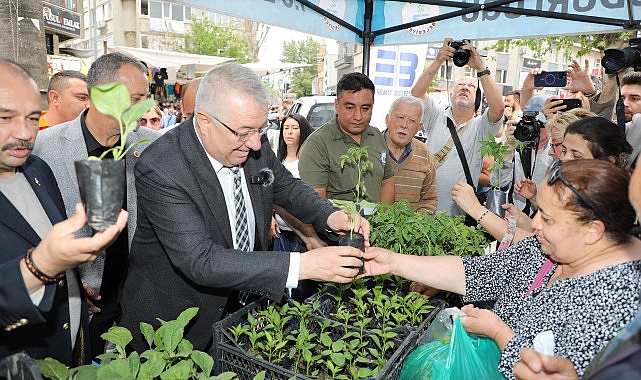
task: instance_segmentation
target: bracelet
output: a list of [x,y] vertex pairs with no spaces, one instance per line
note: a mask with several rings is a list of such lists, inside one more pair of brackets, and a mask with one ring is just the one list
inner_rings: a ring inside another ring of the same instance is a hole
[[483,219],[483,218],[489,211],[489,209],[486,209],[477,219],[477,224],[480,224],[482,219]]
[[584,93],[584,95],[586,98],[590,98],[594,97],[597,93],[598,91],[595,89],[593,92],[589,93]]
[[487,67],[485,70],[478,72],[477,73],[477,78],[479,78],[485,75],[489,75],[491,73],[489,69]]
[[32,246],[27,252],[25,258],[25,263],[29,271],[37,278],[45,284],[50,284],[55,283],[65,277],[65,272],[61,272],[54,277],[49,276],[40,271],[37,267],[33,261],[31,256],[34,249]]

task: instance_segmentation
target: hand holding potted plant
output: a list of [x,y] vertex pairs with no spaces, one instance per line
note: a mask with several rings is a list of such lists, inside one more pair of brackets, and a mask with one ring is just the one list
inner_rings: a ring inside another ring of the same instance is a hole
[[492,134],[488,131],[488,140],[480,142],[481,146],[479,150],[482,157],[487,156],[493,157],[494,161],[489,170],[494,173],[496,173],[497,183],[495,184],[490,183],[491,188],[488,193],[485,207],[500,217],[504,217],[506,211],[500,206],[507,203],[507,192],[501,190],[501,178],[503,167],[508,157],[512,155],[516,146],[521,150],[523,143],[512,137],[506,142],[496,141]]
[[[125,163],[121,160],[133,146],[149,142],[149,140],[141,140],[127,146],[126,141],[129,134],[137,128],[138,119],[156,103],[150,99],[132,106],[129,93],[124,84],[120,83],[110,83],[94,86],[91,90],[91,99],[97,110],[106,115],[110,115],[118,121],[120,130],[120,143],[108,149],[100,157],[89,157],[85,160],[75,162],[75,166],[81,199],[84,205],[87,216],[87,223],[95,230],[102,231],[115,223],[123,203],[125,188]],[[114,159],[103,159],[111,153]]]
[[339,236],[339,245],[346,245],[354,247],[364,251],[364,238],[362,234],[354,232],[356,220],[361,211],[366,208],[375,208],[376,204],[369,202],[364,199],[366,190],[363,175],[373,168],[373,163],[368,160],[368,153],[367,146],[362,147],[352,147],[348,149],[348,153],[341,156],[341,168],[350,165],[355,167],[357,172],[357,180],[353,192],[356,201],[340,200],[332,200],[333,204],[338,207],[342,207],[350,217],[350,231],[349,235],[343,235]]

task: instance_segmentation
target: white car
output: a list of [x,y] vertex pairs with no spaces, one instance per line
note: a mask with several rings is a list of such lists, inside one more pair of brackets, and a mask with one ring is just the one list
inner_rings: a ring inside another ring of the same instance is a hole
[[332,118],[335,114],[334,104],[335,96],[310,96],[308,97],[302,97],[296,100],[289,109],[288,114],[293,113],[297,113],[303,115],[310,123],[314,131],[323,125]]

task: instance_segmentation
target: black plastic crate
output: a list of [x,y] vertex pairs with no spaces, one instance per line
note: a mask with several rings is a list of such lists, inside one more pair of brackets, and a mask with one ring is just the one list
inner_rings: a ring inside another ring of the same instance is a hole
[[[246,321],[248,313],[267,308],[268,300],[262,299],[247,306],[213,325],[214,343],[211,353],[215,360],[215,373],[219,374],[223,372],[230,371],[236,372],[241,380],[251,380],[259,371],[266,371],[266,379],[287,380],[291,378],[309,380],[309,378],[301,374],[297,374],[289,370],[251,355],[238,345],[229,330],[233,326]],[[395,340],[396,348],[376,377],[371,379],[395,380],[399,378],[403,363],[408,354],[415,348],[437,313],[445,307],[444,301],[433,301],[434,308],[420,325],[401,340]],[[315,316],[314,320],[322,320],[322,318]]]

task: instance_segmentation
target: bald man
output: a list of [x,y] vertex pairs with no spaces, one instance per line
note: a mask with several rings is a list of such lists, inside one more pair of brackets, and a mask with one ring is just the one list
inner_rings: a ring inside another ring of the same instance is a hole
[[197,92],[202,78],[196,78],[186,83],[183,87],[183,94],[180,103],[181,108],[181,112],[183,116],[183,120],[180,120],[175,124],[162,129],[160,129],[159,133],[163,134],[174,128],[178,126],[181,122],[191,118],[193,114],[195,106]]

